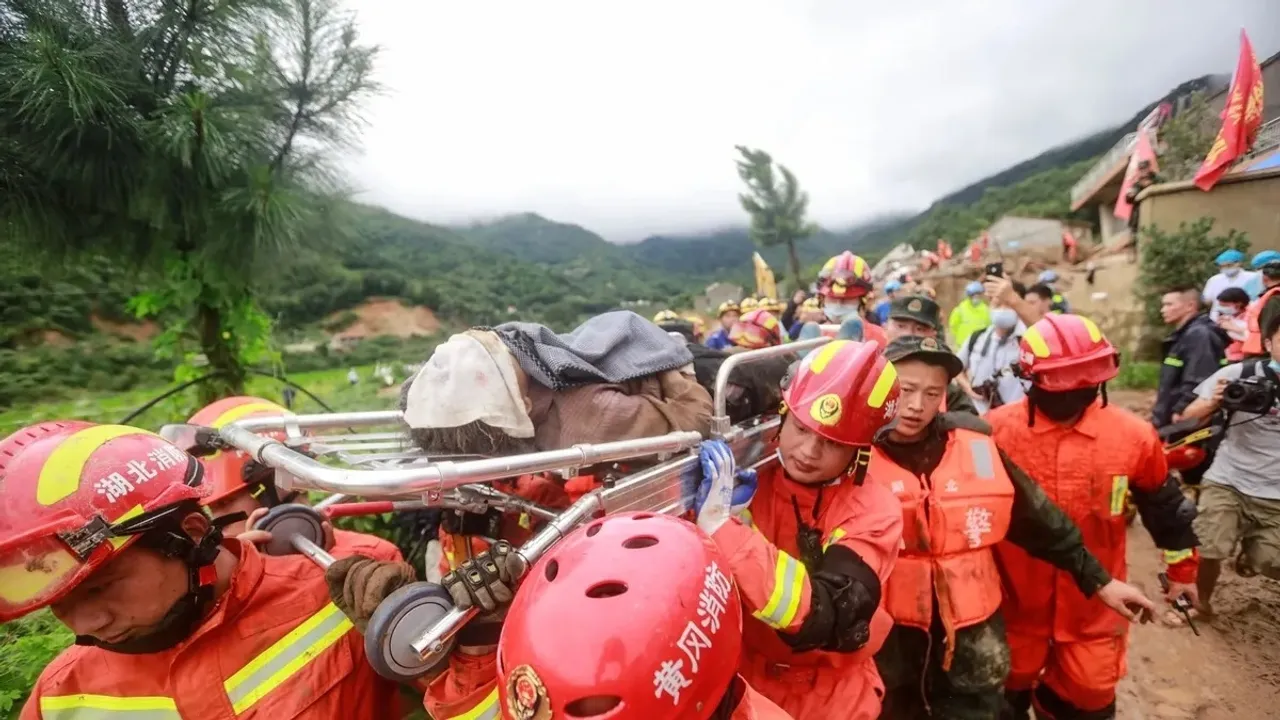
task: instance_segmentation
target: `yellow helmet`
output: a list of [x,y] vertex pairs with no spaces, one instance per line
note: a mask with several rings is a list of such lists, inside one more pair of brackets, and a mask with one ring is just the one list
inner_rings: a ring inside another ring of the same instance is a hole
[[739,308],[740,312],[745,315],[747,313],[753,310],[759,309],[760,305],[759,301],[753,297],[747,297],[741,301]]
[[820,311],[822,310],[820,297],[814,296],[805,300],[802,305],[802,310],[809,311]]
[[739,303],[732,301],[727,301],[722,303],[718,306],[717,313],[717,317],[721,317],[725,314],[731,312],[735,313],[740,312]]
[[706,327],[705,323],[701,317],[695,315],[691,315],[683,318],[692,325],[695,336],[700,340],[705,333]]
[[659,312],[654,316],[653,321],[656,324],[660,325],[675,322],[680,322],[681,320],[680,316],[673,311],[668,309]]

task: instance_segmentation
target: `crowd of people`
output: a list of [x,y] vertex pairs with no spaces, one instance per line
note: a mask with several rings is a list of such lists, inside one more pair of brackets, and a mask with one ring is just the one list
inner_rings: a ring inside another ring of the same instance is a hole
[[[1164,555],[1168,601],[1184,600],[1206,613],[1223,562],[1234,558],[1238,571],[1280,577],[1280,496],[1269,482],[1280,368],[1280,253],[1260,253],[1247,277],[1239,253],[1219,256],[1223,271],[1201,289],[1173,288],[1164,298],[1163,317],[1172,326],[1152,421],[1108,403],[1106,385],[1118,375],[1119,354],[1091,319],[1071,312],[1051,270],[1029,287],[996,273],[971,282],[944,324],[936,298],[911,280],[886,282],[877,301],[867,261],[847,251],[825,263],[813,293],[723,303],[709,335],[696,318],[665,310],[650,320],[628,312],[605,313],[564,336],[528,322],[471,330],[448,339],[402,387],[400,406],[413,443],[431,458],[496,457],[689,430],[710,436],[716,373],[731,354],[824,336],[832,340],[792,356],[745,365],[725,392],[733,422],[782,412],[772,460],[742,468],[724,441],[706,439],[683,483],[684,518],[627,513],[595,517],[557,543],[530,569],[516,551],[544,522],[526,515],[446,513],[434,530],[444,551],[438,568],[416,569],[383,539],[325,527],[325,546],[339,560],[325,570],[299,555],[270,556],[258,549],[273,538],[253,525],[270,508],[308,498],[276,484],[276,470],[233,448],[176,444],[144,429],[69,421],[38,423],[0,441],[0,622],[47,608],[76,634],[76,644],[43,670],[22,718],[396,718],[402,693],[370,668],[362,637],[382,600],[424,576],[436,579],[456,607],[481,613],[460,632],[447,659],[416,683],[431,718],[542,720],[554,718],[650,719],[1111,718],[1125,664],[1129,623],[1151,618],[1155,604],[1127,581],[1126,538],[1131,507]],[[494,482],[495,487],[556,511],[609,482],[596,468],[571,477],[536,473]],[[1181,479],[1200,483],[1199,513],[1166,459],[1165,438],[1216,423],[1227,428]],[[189,422],[209,429],[286,410],[260,398],[230,398],[201,409]]]

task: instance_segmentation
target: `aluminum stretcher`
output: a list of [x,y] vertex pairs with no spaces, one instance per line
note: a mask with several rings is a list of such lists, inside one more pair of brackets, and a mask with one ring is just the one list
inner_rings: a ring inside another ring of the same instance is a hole
[[[314,507],[292,503],[272,508],[254,527],[272,532],[273,540],[265,549],[270,554],[302,553],[325,568],[335,560],[321,547],[325,519],[437,508],[483,513],[495,508],[503,512],[528,513],[546,521],[544,526],[516,551],[521,575],[527,572],[547,550],[576,527],[602,515],[622,512],[685,513],[681,479],[698,468],[697,448],[703,439],[697,432],[673,432],[666,435],[497,458],[463,459],[428,458],[410,444],[399,411],[252,417],[218,429],[218,444],[244,451],[276,471],[276,486],[287,493],[293,489],[334,493]],[[421,677],[448,656],[455,635],[477,612],[454,608],[448,592],[435,583],[417,582],[396,591],[380,604],[365,633],[367,655],[372,666],[388,679],[405,682]],[[746,363],[810,350],[829,341],[826,337],[731,355],[720,368],[714,387],[712,436],[730,443],[740,467],[758,466],[773,459],[763,453],[776,436],[782,420],[775,414],[732,425],[726,413],[726,392],[734,369]],[[652,464],[622,477],[608,477],[602,486],[587,493],[566,509],[555,511],[493,488],[485,483],[539,473],[578,474],[581,469],[622,462]],[[169,434],[199,431],[191,426],[169,426]]]

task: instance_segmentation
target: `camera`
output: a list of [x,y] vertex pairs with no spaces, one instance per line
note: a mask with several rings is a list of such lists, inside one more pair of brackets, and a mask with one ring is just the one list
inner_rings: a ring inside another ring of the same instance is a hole
[[1269,378],[1258,376],[1232,381],[1224,388],[1221,406],[1228,411],[1260,415],[1267,414],[1279,399],[1276,385]]

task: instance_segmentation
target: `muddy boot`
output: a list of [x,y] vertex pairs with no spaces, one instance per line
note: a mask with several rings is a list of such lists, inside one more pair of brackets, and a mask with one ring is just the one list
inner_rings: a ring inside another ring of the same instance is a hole
[[1033,693],[1033,704],[1037,720],[1116,720],[1116,704],[1114,700],[1107,707],[1096,710],[1082,710],[1061,697],[1051,689],[1044,685],[1039,685]]

